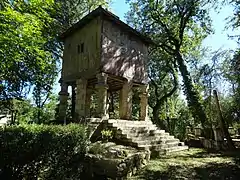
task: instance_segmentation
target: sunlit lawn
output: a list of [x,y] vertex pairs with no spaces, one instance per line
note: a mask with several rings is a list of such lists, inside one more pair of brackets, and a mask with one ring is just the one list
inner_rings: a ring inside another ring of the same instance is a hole
[[136,175],[129,179],[136,180],[142,180],[144,179],[151,180],[160,179],[158,180],[173,179],[190,179],[188,180],[197,179],[214,179],[218,180],[227,179],[240,179],[240,152],[230,153],[221,153],[207,152],[201,149],[194,148],[189,150],[184,151],[175,153],[170,155],[163,156],[162,158],[151,160],[149,164],[144,168]]

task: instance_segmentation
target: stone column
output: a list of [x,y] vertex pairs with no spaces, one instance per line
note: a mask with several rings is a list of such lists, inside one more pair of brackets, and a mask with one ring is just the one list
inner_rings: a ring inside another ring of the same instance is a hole
[[76,114],[76,118],[79,120],[80,120],[85,117],[85,108],[86,92],[87,80],[83,79],[78,79],[76,82],[76,111],[75,110]]
[[189,134],[191,134],[191,127],[189,126],[186,127],[185,135],[188,140]]
[[123,86],[121,90],[120,91],[119,109],[119,113],[120,119],[124,119],[128,120],[131,119],[132,115],[132,81],[126,81]]
[[76,85],[72,85],[72,98],[71,103],[72,101],[71,114],[72,118],[75,119],[76,118],[75,115],[76,107],[75,109],[76,105]]
[[107,79],[108,75],[104,73],[100,73],[96,75],[98,82],[96,86],[97,99],[97,117],[106,119],[108,118],[107,109],[107,89],[108,91]]
[[61,91],[59,92],[60,100],[59,109],[59,113],[58,117],[59,121],[63,121],[66,125],[66,113],[68,105],[68,95],[69,97],[68,89],[68,85],[66,83],[62,82],[61,85]]
[[140,119],[141,121],[145,121],[148,120],[148,90],[149,86],[148,85],[145,85],[141,86],[141,89],[139,97],[140,97]]
[[216,149],[218,150],[223,148],[224,146],[224,136],[222,131],[220,127],[213,127],[214,137],[214,141],[215,139],[214,144]]
[[85,116],[89,118],[90,118],[91,114],[90,115],[91,102],[91,98],[93,91],[92,89],[87,88],[86,92],[85,107]]
[[224,136],[220,127],[214,127],[213,129],[214,133],[214,137],[215,141],[224,141]]
[[199,125],[195,127],[194,129],[195,133],[194,131],[196,137],[200,137],[202,133],[202,129],[200,125]]

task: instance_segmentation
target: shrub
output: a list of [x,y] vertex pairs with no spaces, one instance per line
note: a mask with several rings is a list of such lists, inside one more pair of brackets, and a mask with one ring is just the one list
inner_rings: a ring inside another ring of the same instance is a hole
[[102,140],[103,142],[107,142],[113,138],[113,132],[111,130],[105,129],[101,131]]
[[84,126],[71,124],[66,126],[48,125],[30,125],[12,126],[0,129],[0,179],[72,179],[79,179],[82,166],[81,163],[85,154],[88,141],[88,139]]

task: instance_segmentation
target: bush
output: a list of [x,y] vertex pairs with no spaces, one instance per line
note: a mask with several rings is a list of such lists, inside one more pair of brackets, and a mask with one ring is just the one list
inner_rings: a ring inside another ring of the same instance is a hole
[[86,148],[88,141],[85,127],[78,125],[71,124],[66,126],[48,125],[30,125],[12,126],[0,129],[0,179],[41,179],[79,179],[82,167],[81,163],[86,152]]

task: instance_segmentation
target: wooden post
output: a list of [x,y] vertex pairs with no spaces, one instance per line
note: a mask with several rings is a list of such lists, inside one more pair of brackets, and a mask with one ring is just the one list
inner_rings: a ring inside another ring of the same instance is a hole
[[220,123],[221,127],[225,136],[227,140],[228,148],[232,150],[235,149],[235,146],[233,142],[226,126],[226,124],[223,118],[221,110],[219,101],[218,97],[217,92],[216,90],[213,90],[213,93],[215,97],[217,107],[218,115],[219,113]]

